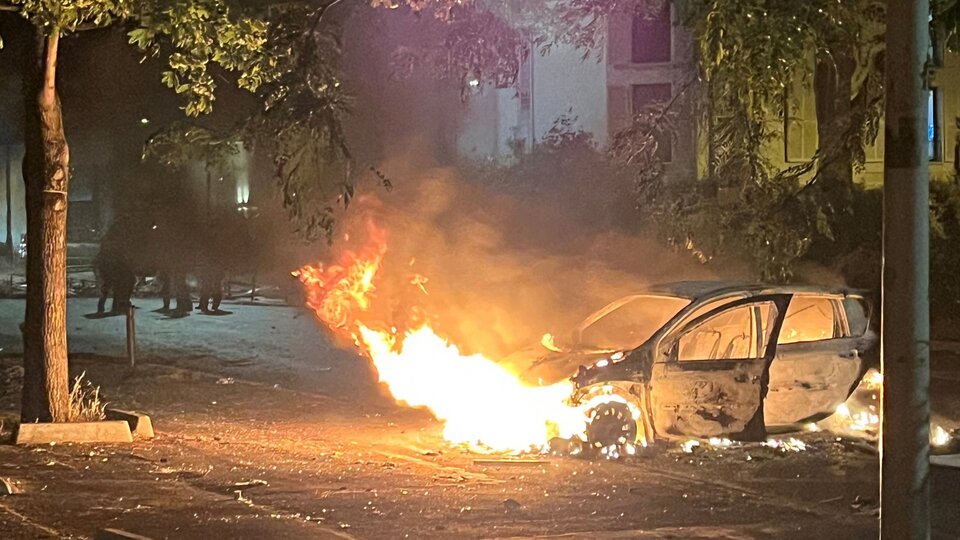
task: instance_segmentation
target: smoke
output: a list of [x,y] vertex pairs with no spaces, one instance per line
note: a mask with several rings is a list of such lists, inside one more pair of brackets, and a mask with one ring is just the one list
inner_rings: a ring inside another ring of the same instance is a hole
[[435,166],[407,165],[408,159],[386,162],[382,169],[390,172],[391,192],[368,188],[340,219],[331,260],[336,260],[336,251],[360,248],[369,222],[387,230],[387,247],[373,308],[382,323],[404,329],[424,319],[465,352],[480,352],[495,359],[537,341],[546,331],[562,335],[585,316],[624,295],[637,293],[653,282],[716,278],[690,258],[667,250],[648,234],[633,234],[597,224],[593,216],[607,207],[597,201],[571,198],[560,178],[553,194],[508,195],[463,176],[456,168]]

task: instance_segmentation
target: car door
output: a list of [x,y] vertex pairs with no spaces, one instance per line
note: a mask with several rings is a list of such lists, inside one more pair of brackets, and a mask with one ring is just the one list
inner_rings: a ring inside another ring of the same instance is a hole
[[845,297],[838,295],[796,294],[787,309],[779,339],[776,356],[770,368],[770,384],[765,409],[767,426],[789,426],[820,419],[834,412],[846,399],[862,373],[862,339],[867,325],[849,320]]
[[650,398],[654,426],[658,435],[666,437],[700,437],[731,436],[746,439],[761,439],[765,437],[763,406],[769,364],[775,356],[777,338],[790,295],[774,294],[732,301],[680,325],[661,340],[651,375]]

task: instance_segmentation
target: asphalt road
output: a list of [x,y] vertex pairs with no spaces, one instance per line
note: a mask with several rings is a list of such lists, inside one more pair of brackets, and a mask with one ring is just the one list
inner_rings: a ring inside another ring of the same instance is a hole
[[[426,413],[397,406],[378,386],[364,360],[329,343],[304,311],[281,307],[229,306],[234,315],[168,320],[144,310],[137,314],[142,353],[140,365],[131,370],[122,358],[121,327],[117,321],[83,319],[94,304],[84,299],[70,301],[72,371],[85,372],[115,407],[143,410],[153,416],[158,438],[125,446],[56,446],[27,449],[0,444],[0,477],[10,478],[22,493],[0,498],[0,538],[89,537],[109,526],[156,538],[740,538],[873,538],[877,537],[878,459],[860,445],[823,433],[802,434],[806,451],[781,451],[762,446],[697,450],[690,455],[670,444],[621,461],[550,456],[481,456],[447,445],[440,438],[440,425]],[[960,519],[953,514],[960,497],[960,477],[955,469],[933,468],[935,538],[960,538]],[[0,374],[18,364],[16,322],[21,313],[15,301],[0,301]],[[17,397],[14,386],[0,389],[0,417],[8,427],[16,415]],[[940,403],[956,404],[955,383],[937,378],[934,389]]]

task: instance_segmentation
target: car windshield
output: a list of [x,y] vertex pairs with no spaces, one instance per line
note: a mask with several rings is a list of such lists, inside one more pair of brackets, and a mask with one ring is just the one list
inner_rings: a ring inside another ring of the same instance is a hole
[[640,346],[651,337],[654,333],[692,301],[685,298],[651,295],[638,295],[620,299],[608,305],[587,318],[580,327],[578,343],[582,346],[606,350],[629,350]]

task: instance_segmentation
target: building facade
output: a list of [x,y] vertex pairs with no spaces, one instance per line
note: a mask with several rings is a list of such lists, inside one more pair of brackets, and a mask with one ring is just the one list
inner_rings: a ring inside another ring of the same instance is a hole
[[[676,98],[675,109],[681,111],[675,139],[660,142],[668,176],[704,175],[706,169],[707,139],[704,126],[699,128],[693,98],[696,92],[691,37],[668,6],[654,17],[621,17],[608,20],[606,45],[598,60],[593,57],[583,60],[583,52],[559,46],[544,57],[533,53],[526,63],[517,88],[483,90],[472,97],[460,123],[457,145],[461,157],[505,161],[535,146],[562,115],[572,117],[576,127],[592,134],[595,142],[602,148],[615,133],[629,125],[635,112],[652,102],[667,102]],[[960,135],[960,54],[948,53],[934,45],[930,53],[936,67],[929,96],[928,145],[932,178],[953,176]],[[810,76],[805,83],[798,82],[789,94],[777,136],[764,151],[775,166],[786,167],[810,160],[818,147],[815,100]],[[883,126],[881,121],[878,138],[867,149],[864,169],[855,171],[855,178],[870,188],[883,184]]]

